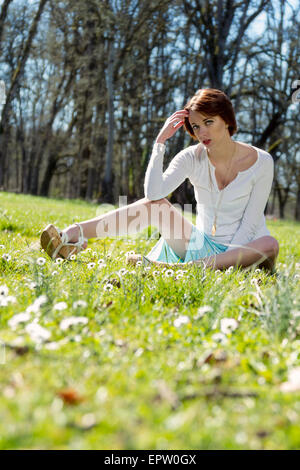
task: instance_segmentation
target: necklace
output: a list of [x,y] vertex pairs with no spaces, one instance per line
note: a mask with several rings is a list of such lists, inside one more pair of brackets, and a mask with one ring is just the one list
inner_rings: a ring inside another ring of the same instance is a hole
[[[212,236],[214,236],[216,232],[217,216],[218,209],[220,205],[226,185],[225,184],[220,192],[219,200],[217,205],[215,209],[212,196],[212,186],[213,186],[210,168],[209,162],[208,161],[209,175],[210,181],[211,197],[212,203],[215,210],[214,211],[214,219],[212,228],[211,232]],[[236,150],[236,145],[234,142],[234,150],[233,154],[231,158],[231,162],[228,170],[227,170],[225,182],[227,179],[227,177],[231,169],[232,165],[232,164]]]

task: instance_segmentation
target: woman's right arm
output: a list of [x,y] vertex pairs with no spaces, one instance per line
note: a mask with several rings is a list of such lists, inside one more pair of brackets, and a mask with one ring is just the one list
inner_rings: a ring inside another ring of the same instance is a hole
[[172,137],[177,130],[184,124],[184,118],[188,116],[188,111],[184,110],[181,110],[174,113],[172,116],[168,118],[160,132],[155,142],[150,160],[146,172],[144,186],[145,197],[151,200],[157,200],[165,197],[176,189],[189,175],[188,163],[187,159],[189,158],[186,151],[184,150],[180,152],[174,157],[166,171],[163,174],[163,159],[165,151],[165,142],[168,138]]

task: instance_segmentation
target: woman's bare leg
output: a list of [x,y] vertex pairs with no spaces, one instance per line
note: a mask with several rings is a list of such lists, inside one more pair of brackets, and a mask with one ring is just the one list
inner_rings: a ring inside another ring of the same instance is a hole
[[[135,234],[151,225],[157,227],[162,236],[178,256],[184,258],[190,238],[193,225],[166,199],[162,199],[155,201],[144,198],[133,203],[86,221],[80,222],[84,235],[87,239],[91,238],[120,237],[128,236]],[[63,231],[68,233],[70,242],[75,242],[78,240],[79,230],[78,226],[72,225]]]
[[256,264],[259,267],[263,267],[272,271],[275,265],[275,261],[278,255],[279,249],[279,244],[277,240],[270,236],[264,236],[247,244],[240,248],[238,248],[219,254],[210,256],[202,259],[206,265],[215,269],[225,269],[231,266],[235,266],[248,267]]

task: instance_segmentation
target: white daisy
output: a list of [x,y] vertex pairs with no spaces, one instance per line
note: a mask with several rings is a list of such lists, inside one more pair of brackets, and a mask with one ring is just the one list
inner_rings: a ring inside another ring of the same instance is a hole
[[31,324],[26,325],[25,330],[29,335],[34,342],[39,343],[47,340],[50,338],[51,334],[49,331],[37,323],[35,322],[29,323]]
[[4,261],[9,262],[11,259],[11,255],[7,254],[9,253],[5,253],[2,255],[2,259],[4,259]]
[[63,258],[59,257],[57,259],[56,257],[55,264],[61,264],[63,262]]
[[125,257],[127,258],[128,256],[135,255],[135,251],[134,250],[130,250],[132,251],[129,251],[125,253]]
[[152,275],[155,276],[155,277],[160,275],[161,274],[160,271],[156,270],[154,271],[153,271]]
[[230,333],[236,329],[238,327],[238,323],[235,319],[231,318],[223,318],[222,320],[221,318],[220,326],[222,333],[226,334]]
[[53,276],[57,275],[58,273],[58,271],[54,271],[50,274]]
[[103,289],[106,291],[111,291],[113,289],[113,285],[110,283],[106,283],[108,284],[104,285]]
[[24,323],[30,320],[31,316],[29,312],[23,312],[13,316],[8,322],[9,328],[10,326],[13,330],[19,323]]
[[5,249],[5,245],[0,245],[0,249]]
[[7,296],[0,296],[0,307],[6,307],[8,305]]
[[86,308],[88,304],[87,303],[86,301],[82,300],[77,300],[79,301],[75,301],[73,304],[73,307],[74,309],[79,308]]
[[46,261],[46,259],[42,257],[38,258],[36,261],[36,265],[37,263],[40,267],[41,266],[45,265]]
[[225,274],[229,275],[227,274],[229,274],[233,271],[234,267],[232,266],[228,267],[225,271]]
[[142,266],[142,261],[137,261],[136,264],[136,266]]
[[211,339],[215,342],[217,343],[221,343],[224,344],[228,341],[226,336],[222,333],[215,333],[212,337]]
[[174,275],[174,271],[171,269],[167,269],[164,274],[165,274],[166,277],[172,277]]
[[64,318],[60,323],[60,328],[63,332],[72,326],[80,324],[84,325],[88,323],[88,319],[85,317],[80,317],[70,316],[72,317]]
[[175,276],[175,280],[177,280],[182,278],[185,276],[181,273],[179,273]]
[[66,302],[60,302],[58,303],[53,306],[53,310],[61,311],[66,309],[68,306]]
[[96,264],[95,262],[90,262],[92,263],[88,263],[87,267],[89,268],[87,269],[91,269],[95,268]]
[[72,254],[70,257],[70,261],[71,260],[73,261],[77,259],[77,255],[76,254]]
[[123,268],[119,270],[118,273],[120,276],[124,276],[127,272],[128,274],[128,270],[125,268]]
[[189,317],[185,315],[183,315],[179,316],[179,317],[175,319],[173,323],[176,328],[180,327],[181,325],[186,324],[190,322],[190,318]]
[[87,248],[85,251],[87,253],[89,253],[93,250],[91,248]]
[[9,291],[8,287],[5,285],[1,285],[0,288],[0,296],[7,296]]
[[7,305],[11,303],[16,303],[16,297],[14,296],[7,296],[2,298],[5,299],[5,300],[7,304]]
[[197,312],[194,317],[194,319],[200,319],[208,312],[212,312],[213,310],[214,309],[210,306],[206,305],[199,308],[198,308]]

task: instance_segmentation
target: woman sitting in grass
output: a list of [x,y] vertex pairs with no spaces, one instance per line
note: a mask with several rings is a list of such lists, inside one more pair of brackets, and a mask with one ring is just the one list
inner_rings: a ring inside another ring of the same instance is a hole
[[[272,185],[274,166],[272,156],[266,151],[242,142],[235,141],[231,138],[237,130],[236,120],[231,101],[223,91],[208,88],[199,90],[188,102],[183,110],[178,110],[167,119],[156,140],[146,173],[144,186],[145,198],[92,219],[68,227],[61,232],[52,225],[47,226],[41,235],[41,245],[52,258],[60,257],[69,258],[71,254],[86,248],[88,239],[131,235],[151,225],[157,227],[162,236],[146,257],[135,255],[128,257],[127,262],[134,264],[141,258],[147,263],[161,264],[172,263],[200,263],[215,269],[225,269],[231,266],[258,266],[273,271],[279,250],[278,241],[271,236],[266,226],[264,211]],[[196,227],[166,199],[187,177],[194,187],[197,204]],[[163,159],[165,151],[165,142],[175,134],[182,126],[198,143],[184,149],[173,158],[165,172],[163,172]]]

